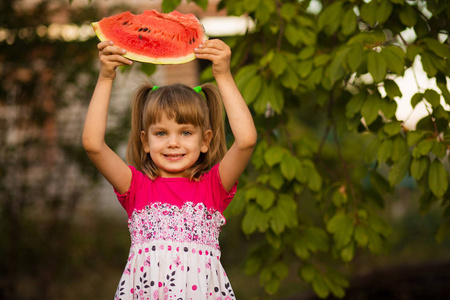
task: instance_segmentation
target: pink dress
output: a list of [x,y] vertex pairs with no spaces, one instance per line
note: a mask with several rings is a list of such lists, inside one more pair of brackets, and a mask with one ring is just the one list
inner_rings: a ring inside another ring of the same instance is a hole
[[236,184],[229,193],[222,187],[217,164],[197,182],[184,178],[158,178],[152,180],[132,167],[132,181],[129,190],[123,195],[116,192],[118,199],[129,215],[128,224],[131,237],[131,246],[127,263],[116,292],[115,299],[182,300],[220,299],[225,300],[235,299],[234,293],[220,261],[221,254],[218,240],[220,229],[226,221],[222,213],[231,201],[236,191]]

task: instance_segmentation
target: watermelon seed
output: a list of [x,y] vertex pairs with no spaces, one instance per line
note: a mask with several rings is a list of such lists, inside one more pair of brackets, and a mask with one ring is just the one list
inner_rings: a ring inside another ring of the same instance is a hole
[[143,29],[144,28],[141,28],[137,31],[141,32]]
[[143,30],[144,32],[148,31],[148,28],[144,28]]
[[194,38],[192,40],[195,44],[195,38]]
[[128,23],[128,21],[127,21],[123,23],[123,25],[127,25]]
[[142,35],[139,35],[139,39],[142,39]]

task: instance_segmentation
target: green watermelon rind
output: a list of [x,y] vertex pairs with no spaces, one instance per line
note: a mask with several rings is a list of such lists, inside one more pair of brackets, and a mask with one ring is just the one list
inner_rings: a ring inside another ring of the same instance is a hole
[[[134,52],[130,49],[125,49],[128,51],[123,56],[131,60],[145,63],[160,64],[181,64],[189,62],[195,59],[196,57],[195,53],[193,52],[185,56],[175,57],[151,57],[147,55],[142,55]],[[99,27],[99,22],[93,22],[92,25],[95,33],[100,41],[112,40],[105,36],[105,35],[102,31],[100,25]],[[203,29],[202,33],[203,35],[202,40],[206,40],[209,38]]]

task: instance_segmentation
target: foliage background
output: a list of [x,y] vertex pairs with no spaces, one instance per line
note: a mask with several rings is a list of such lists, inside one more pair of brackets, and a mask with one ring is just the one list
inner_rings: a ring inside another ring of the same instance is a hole
[[[450,94],[447,88],[449,71],[448,24],[450,5],[447,1],[374,0],[370,1],[328,1],[222,0],[219,5],[231,15],[247,15],[255,21],[256,28],[244,36],[224,39],[233,47],[233,69],[237,83],[253,113],[260,139],[248,171],[241,179],[239,193],[226,213],[229,221],[221,237],[223,261],[240,299],[305,299],[314,297],[310,291],[321,297],[340,297],[368,299],[384,288],[385,299],[397,299],[400,295],[442,299],[449,287],[439,282],[447,282],[450,275],[437,267],[448,263],[450,214],[448,181],[449,115]],[[81,26],[125,7],[109,7],[108,12],[98,10],[96,0],[81,8],[62,1],[41,1],[33,10],[21,10],[16,1],[8,0],[0,3],[0,28],[11,34],[0,42],[0,135],[1,141],[0,180],[0,270],[0,299],[112,298],[129,247],[129,238],[125,220],[109,213],[86,209],[85,203],[98,203],[94,190],[102,182],[81,148],[80,137],[84,115],[97,75],[96,38],[68,41],[37,34],[40,25],[50,28],[53,12],[66,10],[72,23]],[[416,81],[419,92],[410,99],[404,99],[394,79],[419,62],[429,77],[436,79],[437,89],[431,89]],[[412,129],[396,117],[397,101],[410,101],[412,106],[424,103],[429,113]],[[113,120],[106,139],[115,149],[126,140],[128,124],[127,111],[112,111]],[[181,1],[164,0],[161,9],[172,11]],[[414,29],[415,37],[407,41],[403,36],[406,28]],[[205,68],[201,80],[211,81],[210,68]],[[309,10],[311,2],[321,5],[316,11]],[[193,1],[205,9],[208,1]],[[424,277],[414,277],[416,268],[420,270]],[[358,287],[371,293],[358,292]]]

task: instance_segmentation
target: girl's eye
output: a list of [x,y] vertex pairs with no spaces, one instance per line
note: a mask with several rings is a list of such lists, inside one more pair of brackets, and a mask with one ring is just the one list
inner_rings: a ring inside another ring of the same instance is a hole
[[158,136],[164,136],[165,134],[165,132],[159,131],[161,132],[156,132],[155,135]]
[[187,136],[191,135],[191,132],[187,131],[183,131],[182,134],[182,136]]

